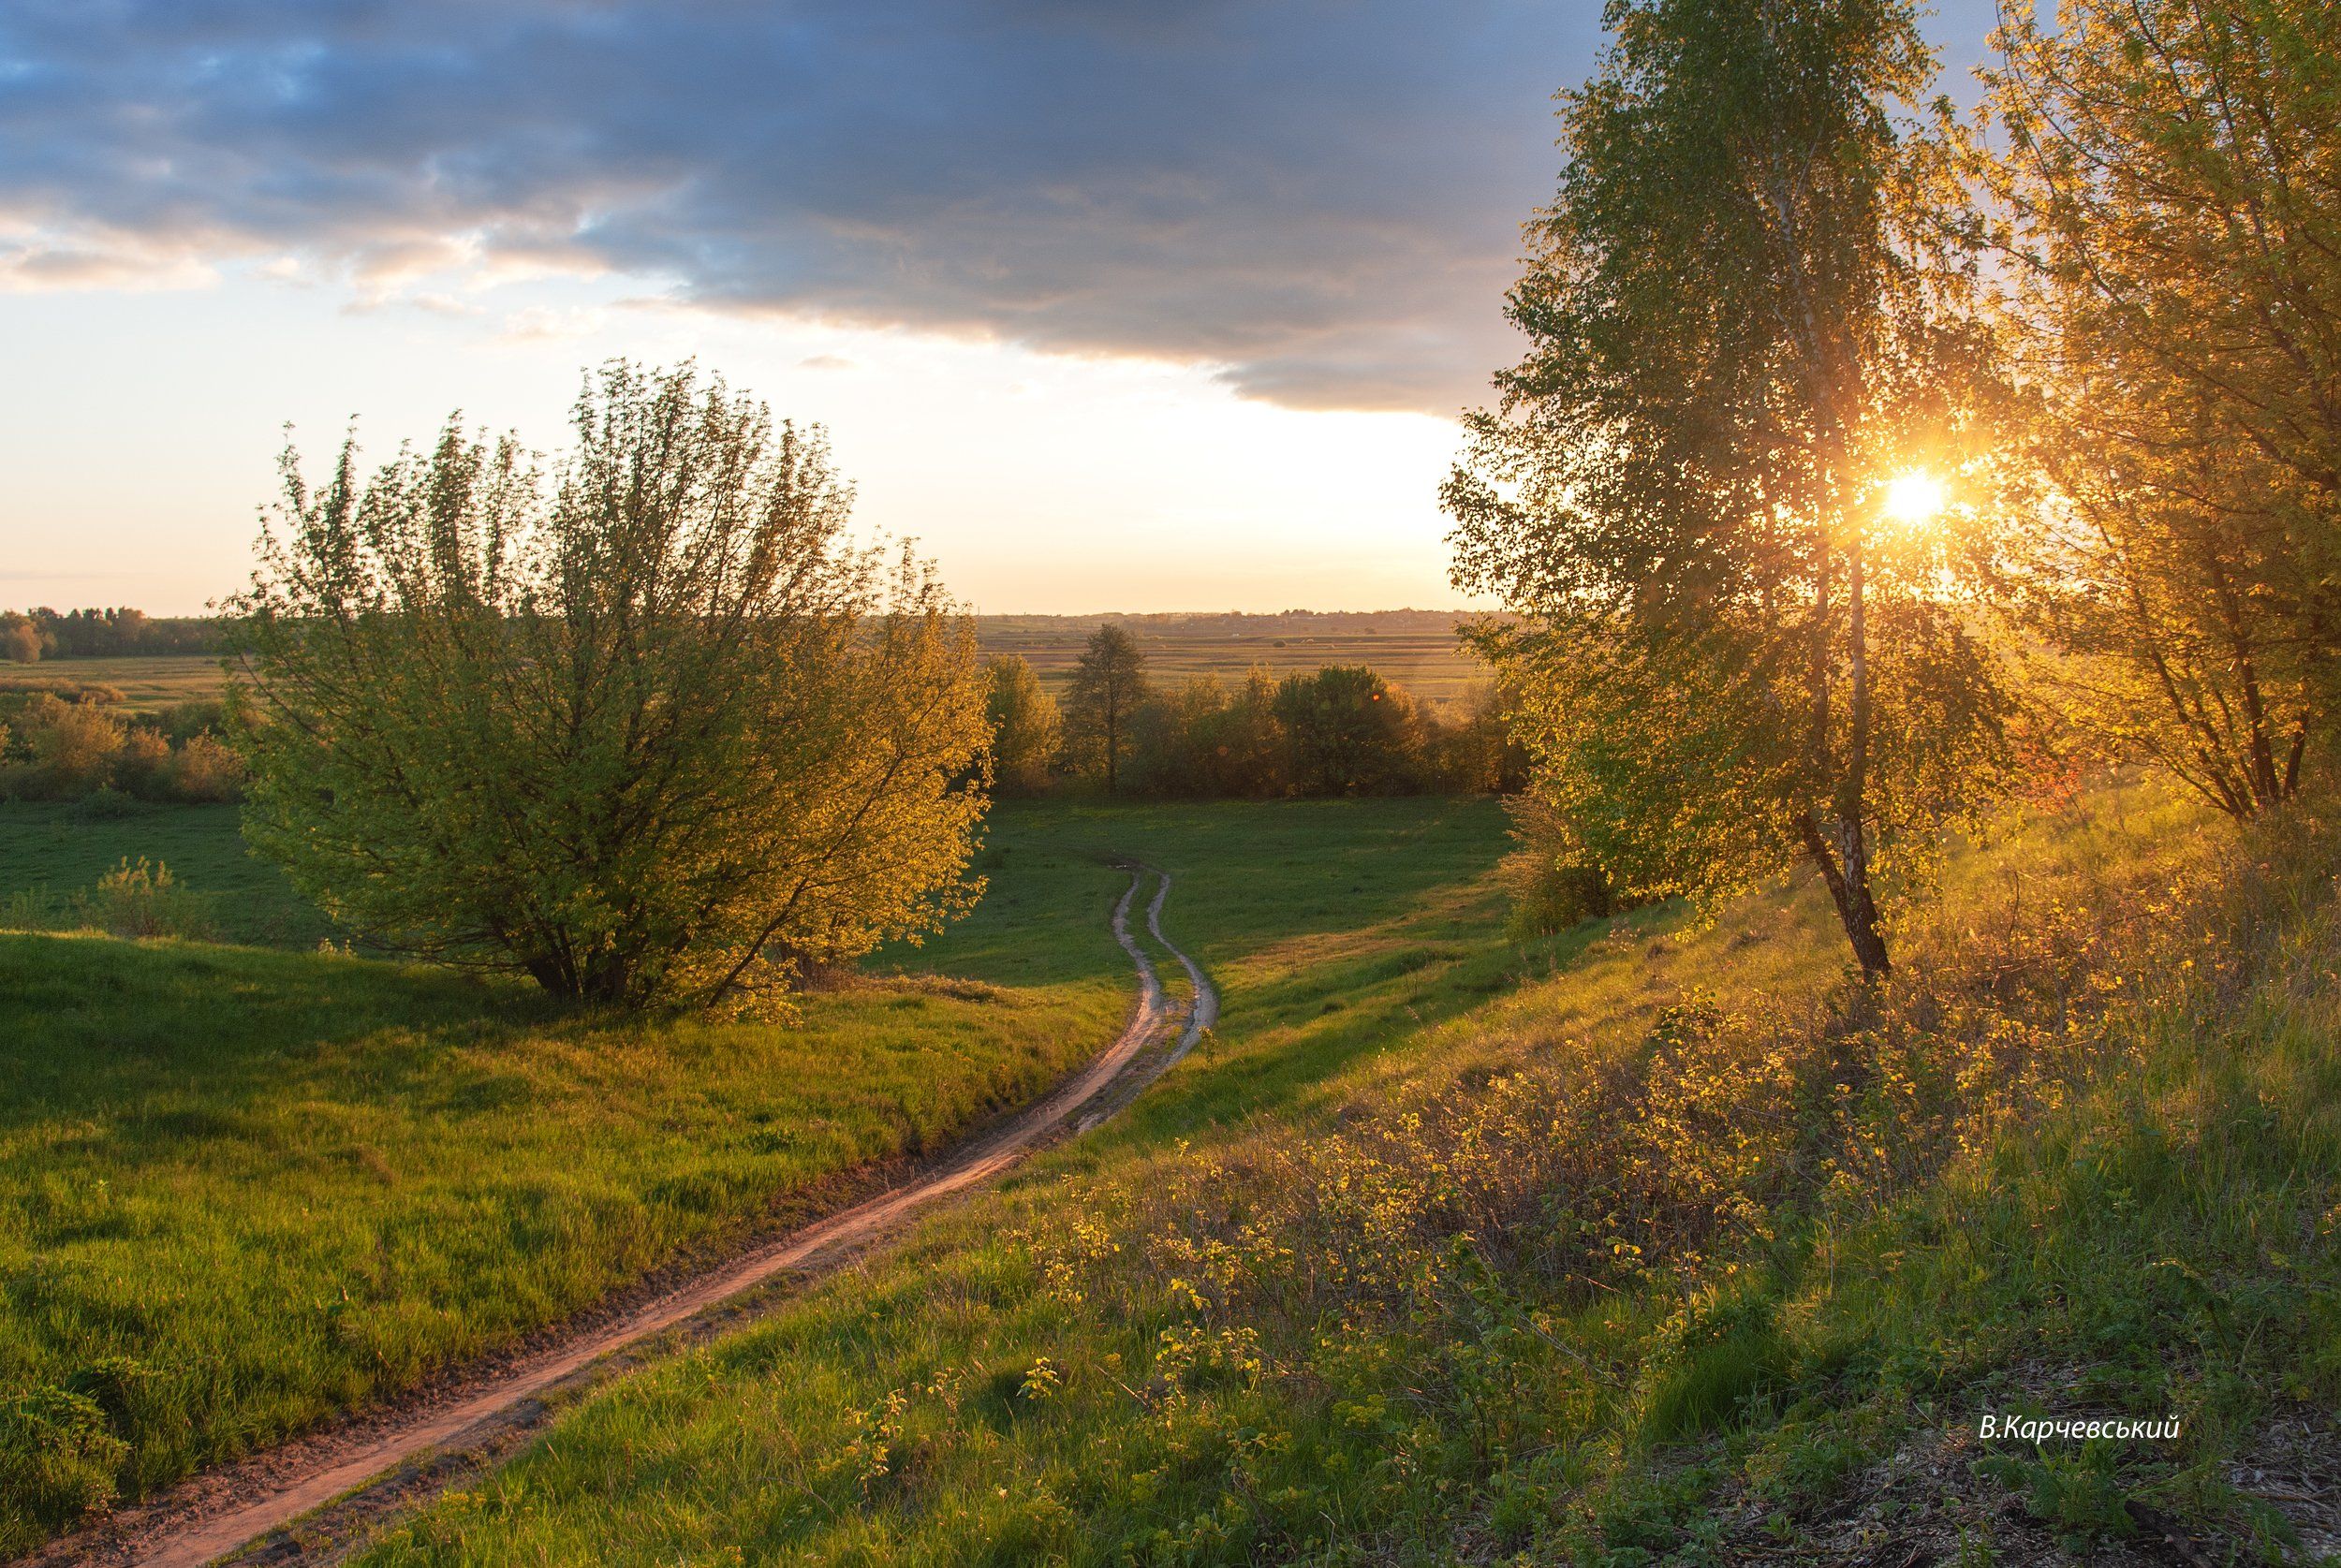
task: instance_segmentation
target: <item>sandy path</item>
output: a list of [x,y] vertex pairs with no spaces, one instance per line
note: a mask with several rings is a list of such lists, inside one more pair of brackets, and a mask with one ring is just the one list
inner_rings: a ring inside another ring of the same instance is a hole
[[[1114,1113],[1189,1049],[1217,1017],[1217,996],[1196,962],[1162,936],[1159,916],[1171,883],[1169,874],[1128,865],[1133,879],[1112,913],[1112,931],[1138,971],[1141,995],[1133,1018],[1112,1046],[1049,1094],[944,1156],[914,1180],[775,1240],[765,1242],[632,1309],[398,1410],[364,1417],[192,1480],[90,1531],[57,1543],[27,1561],[34,1564],[135,1565],[139,1568],[198,1568],[259,1544],[255,1561],[319,1563],[345,1556],[392,1518],[516,1449],[551,1418],[545,1398],[588,1386],[626,1349],[716,1314],[712,1312],[784,1272],[809,1279],[833,1269],[916,1212],[1001,1172],[1056,1134],[1085,1131]],[[1174,1019],[1154,967],[1128,927],[1132,902],[1149,873],[1159,879],[1146,912],[1147,930],[1185,969],[1195,999],[1175,1039],[1165,1039]]]

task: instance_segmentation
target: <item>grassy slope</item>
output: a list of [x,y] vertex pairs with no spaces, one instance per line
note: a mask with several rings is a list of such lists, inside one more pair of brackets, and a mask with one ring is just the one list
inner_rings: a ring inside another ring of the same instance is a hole
[[[834,1197],[840,1170],[925,1147],[1036,1092],[1110,1039],[1128,1008],[1127,963],[1102,929],[1121,879],[1093,863],[1071,869],[1050,891],[1063,933],[1048,969],[1003,989],[889,985],[808,998],[797,1026],[563,1022],[523,989],[344,957],[76,935],[0,933],[0,1550],[27,1544],[113,1478],[132,1495],[561,1318],[663,1264]],[[205,825],[177,824],[197,848]]]
[[[907,1562],[1610,1560],[1773,1549],[1792,1559],[1868,1552],[1845,1531],[1905,1505],[1900,1530],[1969,1561],[2039,1561],[2061,1531],[2092,1551],[2162,1510],[2268,1545],[2287,1527],[2227,1483],[2221,1462],[2297,1399],[2331,1404],[2341,1378],[2335,1343],[2336,946],[2322,841],[2255,872],[2182,806],[2132,789],[1958,860],[1881,1008],[1846,1003],[1826,913],[1805,893],[1752,900],[1704,930],[1659,913],[1524,947],[1501,942],[1487,883],[1400,835],[1332,869],[1298,843],[1260,853],[1256,823],[1153,851],[1194,873],[1173,930],[1196,935],[1229,991],[1221,1035],[1115,1127],[1038,1163],[999,1193],[755,1328],[600,1394],[479,1491],[449,1498],[367,1560],[378,1563]],[[1966,1435],[1983,1404],[2185,1417],[2179,1444],[1980,1459]],[[2039,1517],[2010,1520],[2008,1486]]]
[[[1127,965],[1105,922],[1126,877],[1105,861],[1133,852],[1180,871],[1170,920],[1223,925],[1214,959],[1271,930],[1333,927],[1361,911],[1403,911],[1426,889],[1475,876],[1501,851],[1501,813],[1490,803],[1376,801],[1213,808],[1003,806],[982,858],[994,889],[974,916],[923,945],[883,952],[870,967],[905,979],[808,999],[797,1028],[687,1024],[650,1029],[560,1022],[524,990],[345,957],[74,935],[0,934],[0,1548],[36,1538],[110,1473],[131,1494],[282,1434],[572,1312],[680,1253],[709,1248],[754,1222],[821,1200],[830,1172],[935,1140],[1038,1087],[1111,1036],[1128,1003]],[[33,870],[69,883],[125,854],[167,857],[199,891],[266,872],[243,859],[230,813],[186,808],[92,824],[63,812],[19,812],[0,891]],[[1276,898],[1234,871],[1245,850],[1274,857]],[[996,995],[920,983],[928,972],[994,982]]]

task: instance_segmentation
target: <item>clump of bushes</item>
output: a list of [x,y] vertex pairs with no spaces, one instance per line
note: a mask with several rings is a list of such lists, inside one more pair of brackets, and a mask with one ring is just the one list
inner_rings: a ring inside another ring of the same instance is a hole
[[991,660],[994,786],[1000,794],[1027,796],[1105,782],[1105,746],[1116,747],[1115,790],[1141,796],[1194,799],[1263,799],[1511,792],[1525,784],[1526,756],[1508,734],[1498,693],[1483,688],[1450,711],[1436,710],[1366,666],[1332,666],[1279,678],[1257,665],[1237,683],[1204,675],[1165,687],[1136,680],[1126,717],[1111,739],[1064,713],[1020,655]]
[[1499,864],[1498,874],[1507,895],[1509,934],[1521,938],[1553,934],[1589,919],[1604,917],[1631,905],[1621,897],[1612,879],[1568,829],[1565,820],[1547,803],[1529,794],[1508,799],[1516,848]]
[[0,695],[0,798],[34,800],[89,800],[110,795],[146,801],[209,802],[234,800],[241,797],[244,771],[239,755],[219,737],[226,725],[223,705],[213,701],[186,702],[148,716],[125,712],[120,695],[106,688],[54,688]]

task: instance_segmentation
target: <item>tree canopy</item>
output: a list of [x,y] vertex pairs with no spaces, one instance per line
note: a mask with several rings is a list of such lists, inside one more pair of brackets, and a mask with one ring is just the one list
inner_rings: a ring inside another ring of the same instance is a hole
[[2317,0],[2062,0],[2053,30],[2011,10],[1998,37],[2003,58],[1987,75],[1994,138],[1970,138],[1966,168],[1991,199],[2015,355],[2039,403],[2029,452],[2051,484],[2042,561],[2028,605],[2063,654],[2051,676],[2121,752],[2153,757],[2232,816],[2251,816],[2291,797],[2320,711],[2330,703],[2341,612],[2334,598],[2341,553],[2341,10]]
[[1144,657],[1133,635],[1120,625],[1108,623],[1091,636],[1074,669],[1063,714],[1064,734],[1069,752],[1102,772],[1108,794],[1117,792],[1121,765],[1132,742],[1132,720],[1150,694]]
[[[1621,0],[1608,13],[1616,35],[1595,79],[1562,99],[1564,169],[1557,202],[1531,226],[1532,260],[1509,306],[1531,348],[1499,379],[1500,408],[1471,418],[1467,454],[1448,485],[1459,587],[1497,596],[1515,618],[1482,626],[1478,641],[1506,669],[1543,795],[1601,872],[1631,895],[1721,891],[1800,856],[1829,884],[1858,961],[1872,975],[1890,965],[1875,890],[1877,847],[1956,813],[1993,787],[2004,759],[2009,700],[1961,595],[1993,565],[1985,343],[1954,301],[1967,272],[1951,227],[1936,224],[1936,163],[1891,117],[1924,91],[1933,67],[1908,6],[1896,0]],[[1946,491],[1948,516],[1897,520],[1886,506],[1894,480],[1921,475]]]
[[819,430],[801,430],[690,367],[654,372],[619,361],[592,377],[573,408],[571,447],[540,471],[509,437],[490,443],[450,421],[430,451],[405,450],[363,480],[353,444],[315,487],[289,450],[250,589],[233,606],[255,678],[235,687],[238,725],[251,768],[247,835],[330,915],[376,944],[443,960],[522,970],[560,996],[598,1004],[702,1003],[785,987],[802,964],[840,960],[930,928],[973,896],[964,872],[985,801],[965,780],[988,739],[971,626],[925,566],[848,541],[850,490],[832,471]]

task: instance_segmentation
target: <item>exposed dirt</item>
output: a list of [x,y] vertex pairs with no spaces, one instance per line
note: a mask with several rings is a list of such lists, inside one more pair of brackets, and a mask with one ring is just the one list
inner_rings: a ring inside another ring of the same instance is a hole
[[[1137,969],[1141,996],[1130,1022],[1107,1049],[1047,1095],[934,1160],[876,1174],[905,1177],[895,1185],[676,1279],[656,1281],[489,1364],[475,1365],[391,1406],[352,1415],[300,1440],[204,1474],[23,1560],[28,1568],[82,1564],[110,1568],[189,1568],[218,1561],[318,1564],[341,1561],[413,1506],[493,1467],[524,1444],[562,1407],[631,1366],[737,1326],[807,1281],[833,1271],[939,1202],[997,1175],[1052,1139],[1085,1131],[1111,1116],[1190,1049],[1217,1018],[1217,995],[1195,961],[1162,936],[1159,916],[1171,883],[1169,874],[1127,864],[1133,879],[1112,910],[1112,931]],[[1132,902],[1149,874],[1158,882],[1146,912],[1147,929],[1187,972],[1195,995],[1183,1015],[1167,1004],[1156,972],[1128,927]]]

